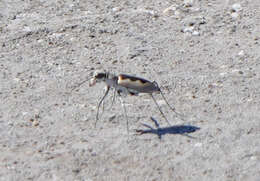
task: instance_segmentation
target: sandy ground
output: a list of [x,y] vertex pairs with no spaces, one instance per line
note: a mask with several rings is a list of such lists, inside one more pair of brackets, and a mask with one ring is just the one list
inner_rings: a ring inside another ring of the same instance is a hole
[[[203,1],[177,0],[173,1],[155,0],[112,1],[70,0],[27,1],[13,0],[2,0],[0,4],[0,168],[0,180],[85,180],[90,181],[111,180],[132,180],[136,181],[153,180],[178,180],[260,181],[260,7],[260,0],[211,0]],[[89,79],[92,73],[99,68],[115,73],[126,73],[157,81],[171,105],[184,116],[182,120],[169,110],[159,94],[155,96],[173,127],[167,124],[148,95],[124,97],[131,131],[127,133],[126,122],[119,99],[109,111],[111,97],[107,99],[104,113],[94,128],[97,104],[103,93],[103,83],[91,88],[87,83],[70,91],[82,81]],[[147,134],[136,135],[135,129],[147,130]],[[150,117],[156,118],[160,127],[156,128]],[[152,127],[150,130],[142,124]]]

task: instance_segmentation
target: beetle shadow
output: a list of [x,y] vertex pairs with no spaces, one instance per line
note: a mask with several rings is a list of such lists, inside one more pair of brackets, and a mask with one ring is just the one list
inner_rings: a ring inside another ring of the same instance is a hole
[[141,124],[149,129],[137,129],[135,130],[138,135],[147,134],[156,134],[160,140],[162,136],[168,134],[178,134],[189,137],[190,138],[196,138],[189,135],[187,134],[194,132],[195,132],[198,130],[200,130],[200,128],[195,126],[189,125],[178,125],[166,127],[160,128],[160,127],[157,120],[152,117],[151,118],[151,119],[155,125],[156,128],[154,128],[149,125],[143,123]]

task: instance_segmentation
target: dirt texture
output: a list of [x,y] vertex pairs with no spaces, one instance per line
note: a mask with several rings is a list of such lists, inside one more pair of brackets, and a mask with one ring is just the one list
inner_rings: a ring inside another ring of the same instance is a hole
[[[115,0],[111,1],[79,0],[2,0],[0,6],[0,181],[30,180],[101,181],[127,180],[132,181],[205,181],[260,181],[260,19],[260,0],[131,0]],[[159,94],[154,95],[172,126],[165,121],[150,96],[146,94],[124,97],[129,123],[129,134],[127,131],[126,120],[118,95],[111,110],[112,92],[108,98],[95,128],[97,105],[104,92],[102,83],[90,88],[88,83],[79,85],[82,81],[90,79],[95,70],[105,70],[116,74],[124,73],[141,77],[158,83],[170,104],[183,116],[178,116],[169,109]]]

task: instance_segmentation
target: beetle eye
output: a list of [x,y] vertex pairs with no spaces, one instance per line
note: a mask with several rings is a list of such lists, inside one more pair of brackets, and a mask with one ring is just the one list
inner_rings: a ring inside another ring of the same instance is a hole
[[99,73],[95,75],[96,80],[97,79],[101,79],[106,77],[106,74],[104,73]]

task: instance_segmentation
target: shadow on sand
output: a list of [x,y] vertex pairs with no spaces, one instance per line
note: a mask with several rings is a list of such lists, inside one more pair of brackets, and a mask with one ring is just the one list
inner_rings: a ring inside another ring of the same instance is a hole
[[189,125],[178,125],[161,128],[160,128],[158,123],[152,116],[151,119],[154,123],[156,128],[154,128],[146,124],[141,124],[144,126],[150,129],[137,129],[135,130],[138,135],[147,134],[156,134],[160,140],[162,136],[168,134],[178,134],[189,137],[190,138],[195,138],[187,134],[190,133],[197,131],[201,128]]

